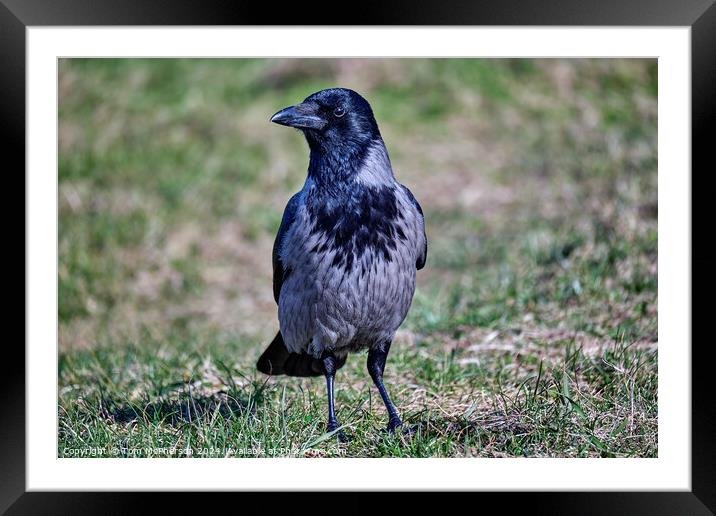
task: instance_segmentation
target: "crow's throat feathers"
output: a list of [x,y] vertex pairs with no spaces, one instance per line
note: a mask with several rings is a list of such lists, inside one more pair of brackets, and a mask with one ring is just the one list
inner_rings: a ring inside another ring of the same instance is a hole
[[344,182],[359,181],[365,184],[394,184],[394,178],[389,157],[382,139],[378,138],[366,143],[349,142],[343,145],[334,145],[330,150],[311,147],[309,160],[308,175],[309,180],[318,187],[331,187]]

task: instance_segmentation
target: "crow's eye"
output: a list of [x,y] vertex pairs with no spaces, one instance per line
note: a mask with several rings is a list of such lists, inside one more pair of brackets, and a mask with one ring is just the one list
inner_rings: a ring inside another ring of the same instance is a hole
[[335,116],[339,118],[345,115],[345,109],[341,107],[336,107],[333,112],[334,116]]

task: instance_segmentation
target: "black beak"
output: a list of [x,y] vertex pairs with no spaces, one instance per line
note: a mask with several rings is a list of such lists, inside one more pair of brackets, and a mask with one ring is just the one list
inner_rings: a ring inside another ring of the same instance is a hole
[[272,116],[270,121],[282,125],[302,129],[311,129],[322,130],[328,122],[318,115],[318,105],[313,103],[303,103],[298,105],[285,108],[279,111]]

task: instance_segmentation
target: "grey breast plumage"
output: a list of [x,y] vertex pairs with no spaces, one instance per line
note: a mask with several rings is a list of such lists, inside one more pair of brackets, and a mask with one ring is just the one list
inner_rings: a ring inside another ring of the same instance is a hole
[[395,180],[384,145],[379,139],[370,148],[358,171],[348,182],[329,186],[316,184],[309,176],[302,190],[292,198],[286,209],[274,250],[274,293],[279,305],[280,330],[286,347],[291,353],[307,353],[318,358],[326,349],[340,356],[367,347],[380,346],[390,341],[407,314],[414,294],[416,271],[425,264],[426,244],[423,216],[419,205],[409,190]]

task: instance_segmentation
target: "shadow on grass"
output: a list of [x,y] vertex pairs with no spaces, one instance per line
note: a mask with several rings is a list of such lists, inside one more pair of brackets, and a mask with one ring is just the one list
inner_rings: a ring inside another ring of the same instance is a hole
[[227,418],[242,416],[249,412],[254,412],[256,405],[256,396],[240,397],[223,391],[212,394],[196,396],[188,392],[182,393],[174,399],[155,401],[149,401],[143,404],[139,403],[120,403],[102,394],[100,400],[100,413],[102,417],[116,423],[126,424],[139,420],[172,425],[203,423],[209,418],[216,416]]

